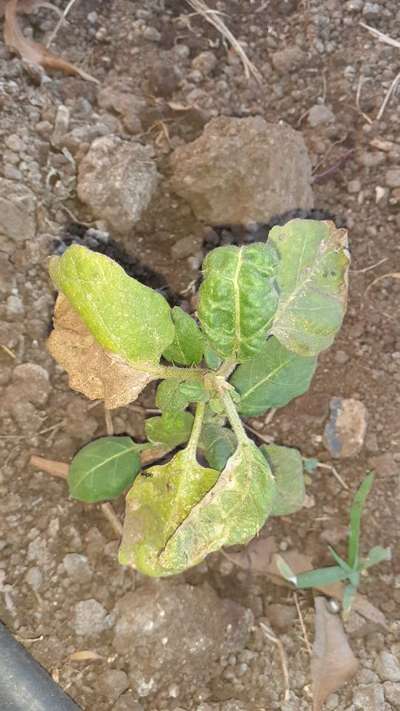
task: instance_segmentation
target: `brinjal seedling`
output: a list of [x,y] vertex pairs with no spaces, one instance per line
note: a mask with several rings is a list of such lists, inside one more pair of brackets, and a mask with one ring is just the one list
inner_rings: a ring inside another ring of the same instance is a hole
[[[222,246],[209,253],[203,263],[203,280],[199,292],[196,319],[177,307],[171,309],[162,295],[127,275],[121,267],[107,257],[74,244],[61,256],[50,259],[50,275],[59,293],[55,309],[54,328],[48,343],[50,352],[69,375],[70,386],[92,399],[103,400],[107,409],[129,405],[151,381],[157,381],[156,405],[161,415],[145,420],[146,443],[136,443],[129,437],[103,437],[85,446],[73,459],[68,478],[71,496],[84,502],[97,502],[117,497],[128,489],[123,537],[118,560],[154,577],[180,573],[224,546],[246,543],[258,533],[269,516],[289,515],[301,508],[304,498],[303,460],[298,450],[273,444],[259,447],[247,436],[241,417],[262,415],[269,409],[282,407],[308,389],[320,352],[331,345],[345,315],[349,259],[346,231],[329,222],[296,219],[271,230],[266,241],[244,246]],[[148,468],[140,465],[146,450],[162,447],[170,458]]]

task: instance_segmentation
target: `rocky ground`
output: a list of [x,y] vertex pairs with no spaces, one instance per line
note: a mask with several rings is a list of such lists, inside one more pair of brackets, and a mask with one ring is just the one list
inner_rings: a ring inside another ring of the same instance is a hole
[[[307,507],[295,516],[269,524],[263,535],[273,534],[282,551],[293,548],[313,556],[317,565],[329,563],[328,543],[343,550],[351,495],[368,468],[376,471],[376,483],[368,502],[362,545],[397,545],[400,454],[400,334],[398,325],[400,197],[400,132],[399,96],[395,91],[379,121],[375,119],[399,67],[400,49],[377,41],[359,22],[371,25],[399,41],[400,11],[396,0],[269,0],[226,0],[209,4],[220,11],[262,76],[246,78],[238,55],[223,42],[220,34],[182,0],[78,0],[52,48],[96,77],[99,84],[48,70],[47,76],[13,55],[0,40],[0,458],[0,617],[83,709],[125,711],[211,711],[304,710],[312,708],[310,661],[292,591],[237,566],[220,553],[178,579],[152,583],[117,564],[115,533],[98,508],[67,500],[65,483],[29,467],[32,453],[67,462],[81,445],[106,432],[103,409],[69,390],[66,377],[45,350],[54,298],[46,270],[47,257],[75,239],[115,255],[132,273],[177,301],[190,305],[204,252],[215,244],[255,239],[280,214],[298,209],[318,217],[330,215],[349,229],[352,255],[349,313],[334,347],[323,355],[310,392],[276,414],[270,423],[251,421],[256,430],[337,468],[349,488],[345,490],[328,469],[319,469],[309,477]],[[372,570],[361,586],[370,601],[387,616],[386,629],[354,614],[345,628],[361,667],[354,681],[330,697],[325,708],[343,711],[387,711],[400,708],[400,571],[397,558]],[[115,412],[115,430],[141,439],[146,408],[153,405],[151,388],[135,406]],[[46,8],[22,18],[26,36],[45,42],[57,19]],[[326,431],[330,405],[349,411],[343,446],[337,450]],[[264,634],[263,620],[280,636],[289,662],[290,699],[285,701],[279,650]],[[299,597],[307,635],[312,642],[314,613],[311,594]],[[238,199],[237,178],[247,191],[243,202]],[[204,155],[213,177],[205,180]],[[123,500],[116,507],[122,517]]]

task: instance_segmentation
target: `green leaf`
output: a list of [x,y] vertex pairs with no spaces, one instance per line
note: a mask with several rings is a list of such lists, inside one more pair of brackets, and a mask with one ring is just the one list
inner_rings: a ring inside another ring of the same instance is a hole
[[329,546],[328,546],[331,554],[337,564],[349,575],[353,573],[354,572],[353,570],[345,560],[339,556],[333,547]]
[[204,338],[194,319],[178,306],[174,306],[171,313],[175,328],[175,336],[173,341],[163,353],[164,358],[171,362],[186,366],[196,365],[199,364],[203,356]]
[[277,567],[282,577],[293,584],[297,586],[297,576],[282,556],[276,554],[276,559],[275,557]]
[[173,575],[191,564],[179,566],[175,569],[173,565],[164,565],[161,561],[163,552],[168,542],[193,508],[214,485],[219,475],[218,471],[200,466],[193,458],[189,449],[177,453],[170,462],[161,466],[154,466],[138,477],[127,497],[126,515],[122,542],[119,553],[119,562],[124,565],[131,565],[146,575],[157,576]]
[[225,546],[247,543],[260,531],[272,509],[275,492],[275,483],[268,464],[258,448],[249,439],[240,443],[234,453],[227,462],[215,485],[191,511],[167,543],[165,549],[160,557],[161,564],[167,569],[181,571],[202,561],[208,554]]
[[203,425],[199,447],[202,451],[208,463],[211,467],[220,471],[224,468],[229,457],[233,454],[236,448],[236,439],[232,431],[227,428],[214,423],[207,423]]
[[284,406],[294,398],[306,392],[309,386],[317,364],[317,358],[305,358],[289,351],[275,338],[271,336],[264,345],[256,357],[239,366],[231,377],[230,381],[239,393],[241,397],[239,411],[242,416],[256,416],[264,413],[268,408],[276,408]]
[[155,404],[157,408],[161,410],[161,412],[179,412],[186,409],[189,404],[190,400],[182,393],[181,388],[182,383],[176,380],[163,380],[157,387]]
[[279,304],[271,331],[287,349],[303,356],[314,356],[331,345],[344,317],[347,295],[347,274],[350,260],[347,248],[347,231],[337,229],[332,222],[294,219],[282,227],[275,227],[270,231],[268,239],[278,251],[281,259],[278,267],[277,280],[280,293]]
[[303,469],[303,460],[300,452],[296,449],[270,444],[272,445],[261,445],[260,450],[266,458],[269,463],[276,482],[277,492],[273,507],[272,515],[277,516],[283,516],[291,514],[301,509],[304,503],[305,493],[305,489]]
[[392,555],[390,548],[384,548],[380,546],[374,546],[369,552],[367,558],[362,560],[360,564],[361,570],[364,570],[375,565],[385,561],[391,560]]
[[180,383],[180,389],[182,394],[188,398],[189,402],[207,402],[209,399],[209,393],[201,382],[188,382],[190,381]]
[[170,448],[173,448],[184,443],[189,439],[193,425],[193,415],[188,412],[179,412],[177,413],[168,411],[159,417],[148,418],[145,422],[145,430],[146,436],[150,442],[165,445]]
[[219,368],[222,363],[222,360],[215,351],[209,344],[206,344],[204,350],[204,356],[206,363],[207,367],[215,370]]
[[315,458],[303,458],[303,462],[304,470],[308,473],[313,473],[317,468],[319,464],[319,460]]
[[55,286],[63,292],[86,326],[102,347],[132,363],[158,363],[162,353],[174,339],[175,330],[169,305],[160,294],[128,276],[117,263],[105,256],[78,245],[71,245],[61,257],[53,257],[50,261],[49,271]]
[[94,503],[115,498],[121,495],[133,482],[141,467],[139,453],[143,447],[137,444],[129,437],[117,437],[110,436],[100,438],[83,447],[72,460],[67,478],[70,496],[83,502]]
[[347,579],[349,575],[339,566],[332,566],[314,570],[312,571],[301,573],[297,575],[297,587],[305,589],[316,587],[317,588],[323,587]]
[[355,495],[350,513],[350,532],[348,544],[348,562],[352,569],[357,568],[359,561],[359,544],[362,512],[365,505],[366,499],[372,487],[374,479],[374,473],[369,473],[361,484]]
[[349,616],[351,609],[357,593],[357,588],[351,584],[346,585],[343,594],[343,602],[342,600],[343,613],[345,620]]
[[220,247],[209,253],[203,264],[204,281],[200,287],[198,313],[201,324],[211,346],[221,358],[233,358],[240,362],[252,357],[261,349],[268,330],[271,326],[278,302],[278,297],[273,278],[276,268],[276,253],[267,245],[259,243],[242,247],[230,246]]

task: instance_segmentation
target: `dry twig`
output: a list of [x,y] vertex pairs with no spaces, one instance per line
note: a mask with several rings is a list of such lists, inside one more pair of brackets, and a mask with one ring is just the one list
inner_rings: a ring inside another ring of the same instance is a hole
[[[381,42],[396,48],[400,50],[400,41],[396,40],[374,28],[360,21],[360,25],[374,36]],[[376,118],[377,118],[378,122],[382,117],[389,101],[397,86],[400,81],[400,71],[393,80],[388,90],[387,91]]]
[[282,642],[272,631],[265,623],[261,621],[260,625],[266,637],[277,646],[279,653],[281,664],[284,681],[285,694],[284,695],[284,700],[286,703],[289,699],[290,695],[289,674],[288,669],[286,653]]
[[308,637],[307,631],[305,625],[304,620],[299,602],[298,595],[294,592],[294,599],[302,631],[304,642],[308,653],[311,657],[312,649]]
[[203,0],[186,0],[189,5],[198,13],[203,16],[206,21],[213,25],[230,44],[237,53],[241,60],[245,71],[246,78],[248,78],[252,75],[260,84],[263,80],[261,74],[248,57],[242,46],[228,28],[218,12],[209,8]]
[[47,48],[49,48],[53,42],[61,27],[64,22],[65,22],[66,18],[76,1],[77,0],[70,0],[60,18],[57,24],[49,38],[47,42]]

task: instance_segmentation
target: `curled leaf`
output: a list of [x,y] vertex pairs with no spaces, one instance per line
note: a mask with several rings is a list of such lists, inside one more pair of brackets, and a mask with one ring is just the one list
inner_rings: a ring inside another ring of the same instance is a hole
[[297,449],[272,444],[270,445],[262,445],[260,449],[269,462],[273,474],[276,482],[277,491],[273,507],[272,515],[277,516],[284,516],[294,513],[302,508],[305,496],[305,487],[303,469],[303,460],[301,454]]
[[216,423],[210,422],[203,425],[199,446],[203,453],[209,465],[218,470],[222,470],[225,466],[230,456],[234,453],[236,446],[236,438],[231,430]]
[[[60,70],[69,75],[79,76],[83,79],[97,83],[100,82],[89,74],[58,56],[52,53],[44,46],[36,42],[27,39],[23,34],[19,25],[17,17],[17,12],[19,11],[18,0],[8,0],[5,9],[4,39],[6,46],[14,50],[20,55],[22,59],[31,64],[40,65],[46,69],[53,69]],[[42,3],[23,3],[21,8],[25,12],[31,11],[35,5]]]
[[315,639],[312,652],[311,669],[313,685],[313,711],[320,711],[325,701],[329,695],[337,690],[354,677],[358,670],[359,664],[350,647],[344,631],[342,622],[339,616],[329,611],[326,601],[323,597],[316,597],[315,602]]
[[274,283],[277,260],[275,250],[268,245],[260,243],[241,247],[231,246],[219,247],[208,254],[203,264],[204,279],[199,292],[199,300],[198,313],[201,324],[212,348],[221,358],[233,358],[240,362],[252,357],[261,349],[277,308],[278,296]]
[[346,230],[336,228],[333,222],[325,222],[295,219],[282,226],[272,228],[267,239],[278,251],[280,258],[277,274],[277,282],[280,293],[279,304],[273,323],[272,332],[287,349],[303,356],[313,356],[330,346],[341,325],[346,308],[347,294],[347,275],[350,259],[347,247],[347,234]]
[[176,531],[168,541],[160,557],[160,563],[164,568],[181,571],[202,561],[208,554],[226,546],[246,543],[258,533],[271,512],[276,491],[275,483],[268,464],[258,448],[250,440],[239,443],[236,450],[227,462],[214,487],[196,504]]
[[185,366],[190,366],[199,364],[203,356],[204,338],[194,319],[181,308],[176,306],[172,309],[171,314],[175,327],[175,336],[173,341],[164,352],[163,355],[168,361]]
[[124,406],[136,399],[140,393],[154,377],[147,373],[137,370],[117,356],[104,350],[97,342],[80,318],[76,311],[72,308],[65,296],[60,294],[57,299],[54,315],[54,328],[47,341],[48,350],[55,359],[68,373],[70,387],[80,392],[90,399],[95,400],[104,400],[105,406],[110,409]]
[[137,478],[127,497],[123,537],[119,553],[119,562],[124,565],[131,565],[145,574],[152,576],[164,576],[178,573],[183,568],[179,565],[164,565],[160,557],[168,541],[190,512],[193,506],[197,504],[215,483],[219,475],[217,471],[199,465],[189,450],[185,449],[175,455],[171,461],[164,465],[153,467]]

